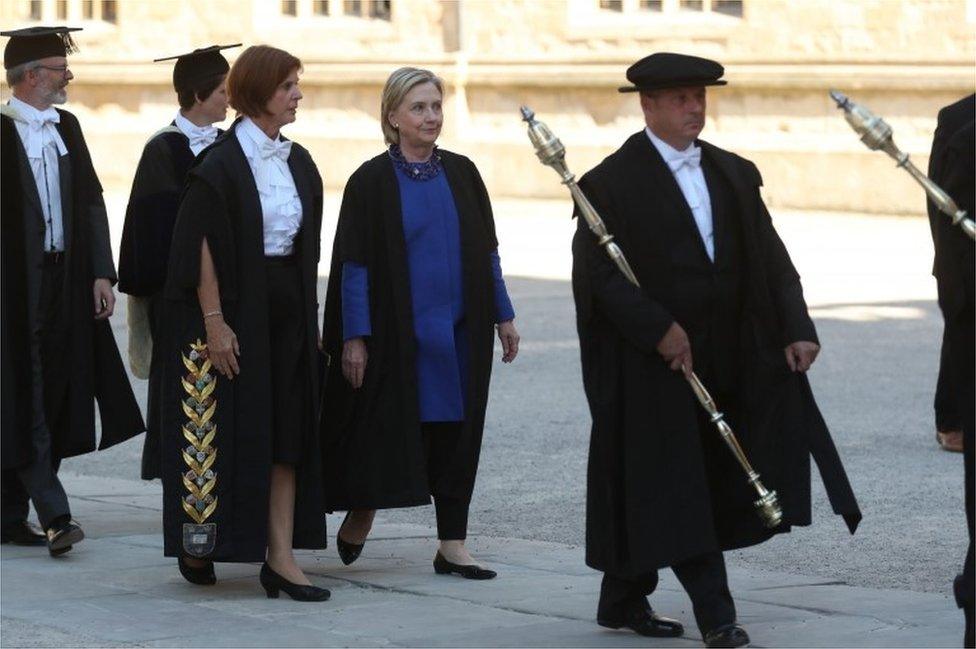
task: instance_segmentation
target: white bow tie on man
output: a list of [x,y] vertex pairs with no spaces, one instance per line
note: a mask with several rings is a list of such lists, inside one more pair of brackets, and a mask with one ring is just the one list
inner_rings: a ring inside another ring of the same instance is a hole
[[673,173],[677,173],[682,167],[687,166],[691,171],[701,166],[701,148],[692,146],[685,150],[674,155],[667,162],[669,167]]

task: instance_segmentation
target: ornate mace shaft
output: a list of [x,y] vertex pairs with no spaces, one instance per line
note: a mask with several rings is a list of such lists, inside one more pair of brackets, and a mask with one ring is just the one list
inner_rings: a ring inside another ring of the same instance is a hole
[[[565,147],[546,125],[536,120],[533,111],[523,105],[521,111],[523,118],[528,124],[528,135],[534,146],[538,157],[542,163],[553,168],[560,176],[563,184],[568,187],[582,216],[602,247],[624,276],[634,285],[639,287],[639,283],[624,254],[608,231],[602,219],[577,184],[565,161]],[[717,407],[714,400],[697,376],[692,372],[688,381],[697,399],[744,471],[748,481],[755,489],[759,497],[754,503],[758,514],[768,528],[773,528],[781,523],[783,515],[776,492],[765,487],[746,456],[731,427],[725,420],[723,414]]]
[[932,202],[971,238],[976,240],[976,225],[972,219],[967,217],[966,211],[960,209],[949,195],[917,168],[910,160],[908,154],[900,150],[893,142],[893,131],[890,125],[863,106],[854,102],[842,93],[831,89],[830,96],[844,112],[844,116],[855,132],[861,135],[861,141],[871,150],[881,150],[897,161],[897,166],[905,169],[923,188]]

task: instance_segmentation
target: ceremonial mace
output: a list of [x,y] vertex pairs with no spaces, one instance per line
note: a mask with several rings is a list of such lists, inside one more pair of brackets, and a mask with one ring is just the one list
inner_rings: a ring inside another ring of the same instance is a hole
[[[522,105],[521,110],[524,121],[528,123],[528,135],[534,146],[538,157],[542,163],[553,168],[562,177],[562,183],[568,187],[582,215],[601,246],[626,278],[634,285],[639,287],[639,283],[624,254],[615,242],[598,213],[579,187],[565,162],[565,147],[546,125],[536,120],[533,111]],[[746,474],[748,481],[755,489],[759,497],[754,503],[758,514],[767,528],[774,528],[781,523],[783,515],[776,492],[765,487],[748,460],[732,429],[718,409],[714,400],[693,371],[687,379],[697,399]]]
[[892,136],[893,131],[890,125],[866,108],[854,102],[842,93],[831,89],[830,96],[844,112],[844,116],[855,132],[861,135],[861,141],[871,150],[882,150],[897,162],[897,166],[905,169],[922,187],[939,210],[949,216],[953,224],[959,226],[971,239],[976,239],[976,225],[972,219],[968,218],[966,212],[960,209],[949,195],[917,168],[910,160],[908,154],[902,151],[894,144]]

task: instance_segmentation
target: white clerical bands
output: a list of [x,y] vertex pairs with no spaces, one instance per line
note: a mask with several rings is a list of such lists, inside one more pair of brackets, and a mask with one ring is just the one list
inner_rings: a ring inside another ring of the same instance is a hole
[[28,139],[25,148],[29,158],[41,158],[42,150],[46,140],[54,142],[61,156],[66,155],[68,151],[55,125],[60,122],[60,116],[53,107],[39,112],[36,118],[23,120],[29,125]]

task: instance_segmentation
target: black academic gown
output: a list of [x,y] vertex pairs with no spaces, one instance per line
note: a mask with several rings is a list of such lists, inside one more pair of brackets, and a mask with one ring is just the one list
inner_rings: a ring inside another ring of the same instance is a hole
[[[348,180],[341,208],[330,273],[323,330],[325,349],[333,361],[328,370],[321,422],[327,508],[334,510],[393,508],[429,504],[430,498],[420,426],[415,359],[416,352],[407,257],[398,184],[390,155],[385,152],[364,163]],[[465,415],[456,454],[440,484],[445,494],[467,501],[473,490],[481,447],[492,359],[495,306],[490,254],[498,247],[488,193],[474,164],[466,157],[440,149],[444,171],[454,197],[460,223],[463,287],[469,359]],[[342,328],[341,268],[346,261],[367,266],[372,332],[368,342],[369,357],[362,387],[353,391],[341,372]]]
[[[134,437],[144,430],[141,414],[131,388],[108,320],[93,319],[92,285],[96,275],[92,252],[92,236],[104,236],[107,247],[107,233],[93,223],[96,211],[104,218],[102,190],[77,118],[69,112],[58,109],[62,121],[56,126],[69,153],[62,169],[71,171],[61,182],[65,213],[65,282],[60,317],[71,324],[66,347],[69,351],[57,368],[44,368],[45,382],[56,379],[68,395],[56,406],[67,408],[67,413],[46,411],[46,419],[52,435],[52,456],[63,459],[96,450],[94,402],[98,402],[101,425],[100,450]],[[39,201],[23,147],[13,120],[5,115],[0,118],[0,176],[3,184],[0,201],[0,255],[2,259],[2,349],[0,353],[2,404],[2,468],[17,468],[32,461],[30,438],[32,391],[30,364],[30,310],[37,308],[39,296],[29,290],[28,274],[40,273],[42,242],[26,241],[26,232],[40,229],[24,222],[26,218],[40,218],[30,205]],[[115,279],[110,259],[101,261],[97,275]]]
[[[958,271],[958,263],[961,252],[958,227],[929,200],[927,206],[934,247],[933,274],[937,280],[938,298],[945,322],[935,403],[937,429],[942,430],[957,430],[962,426],[965,413],[965,401],[959,402],[958,387],[965,377],[965,367],[955,361],[964,355],[952,349],[953,321],[962,321],[966,300],[962,275]],[[943,108],[939,112],[929,159],[928,177],[944,188],[947,172],[946,158],[949,142],[960,129],[973,122],[976,111],[976,95],[970,95]]]
[[[195,158],[187,138],[173,123],[147,141],[136,170],[126,212],[121,241],[119,264],[119,292],[148,300],[150,338],[156,337],[161,315],[162,295],[171,240],[180,198],[188,172]],[[147,428],[142,460],[142,479],[161,478],[160,465],[159,432],[161,363],[158,359],[158,348],[154,347],[150,367],[146,420]]]
[[[252,173],[235,132],[238,121],[199,156],[189,173],[174,228],[164,295],[166,302],[161,322],[162,374],[161,442],[164,497],[164,547],[166,556],[193,555],[220,561],[249,562],[264,561],[268,538],[267,521],[272,460],[272,391],[268,372],[275,346],[269,335],[262,208]],[[302,279],[308,372],[307,422],[317,422],[318,388],[317,312],[316,289],[323,193],[321,178],[308,151],[294,143],[288,161],[303,206],[303,223],[294,243]],[[206,237],[217,271],[223,317],[239,338],[241,373],[230,382],[193,354],[191,345],[206,338],[196,290],[199,283],[201,243]],[[294,543],[295,548],[325,548],[326,538],[318,439],[312,423],[305,437],[304,461],[297,468]],[[199,494],[212,497],[195,519],[185,510],[186,497],[195,493],[185,481],[190,465],[184,453],[190,446],[188,438],[212,406],[212,439],[206,444],[200,461],[215,474],[205,476]],[[207,375],[217,386],[195,418],[184,408],[195,386],[202,391],[208,384],[186,385],[192,373],[195,379]]]
[[[737,296],[737,303],[711,331],[727,338],[730,326],[735,334],[718,345],[703,336],[713,315],[696,311],[723,279],[698,281],[685,264],[709,263],[690,210],[672,174],[644,132],[638,132],[579,182],[627,257],[642,287],[636,288],[615,268],[581,218],[574,242],[573,284],[585,390],[593,420],[588,468],[586,558],[590,567],[621,576],[637,576],[705,553],[753,545],[811,520],[809,457],[816,459],[835,513],[843,515],[852,533],[860,519],[857,503],[805,375],[789,372],[782,349],[791,341],[817,339],[802,294],[799,278],[760,198],[761,177],[753,163],[701,141],[706,178],[711,170],[710,194],[721,185],[729,189],[725,200],[713,193],[713,212],[727,220],[716,224],[716,267],[723,261],[722,245],[734,240],[739,249],[736,274],[741,283],[721,294]],[[674,319],[688,331],[695,354],[711,357],[706,373],[737,395],[732,427],[767,487],[778,491],[785,522],[773,532],[764,528],[752,505],[756,495],[711,426],[699,429],[700,407],[681,373],[668,369],[655,348]],[[737,351],[733,363],[720,350]]]

